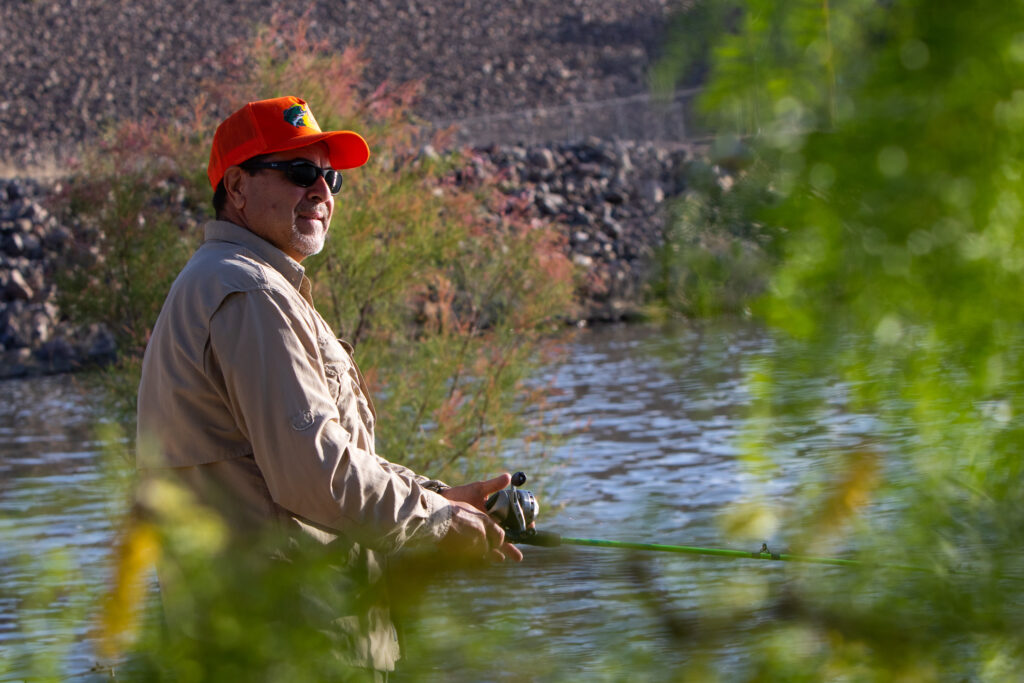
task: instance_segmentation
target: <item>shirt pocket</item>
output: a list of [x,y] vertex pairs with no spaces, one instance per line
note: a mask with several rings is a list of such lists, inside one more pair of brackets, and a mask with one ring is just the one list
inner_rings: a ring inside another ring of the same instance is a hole
[[367,397],[361,389],[358,371],[346,350],[338,340],[332,338],[319,340],[324,366],[324,372],[331,396],[337,408],[341,425],[354,437],[357,445],[362,448],[372,450],[374,440],[373,435],[375,419]]
[[318,343],[323,364],[324,373],[331,398],[336,405],[340,405],[347,384],[346,380],[350,366],[348,355],[336,340],[332,338],[319,337]]

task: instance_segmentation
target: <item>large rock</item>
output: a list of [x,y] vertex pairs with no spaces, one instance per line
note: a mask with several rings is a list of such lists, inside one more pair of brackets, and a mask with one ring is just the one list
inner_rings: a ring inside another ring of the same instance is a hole
[[3,299],[10,301],[29,301],[34,297],[35,293],[21,270],[15,269],[8,274],[3,292]]

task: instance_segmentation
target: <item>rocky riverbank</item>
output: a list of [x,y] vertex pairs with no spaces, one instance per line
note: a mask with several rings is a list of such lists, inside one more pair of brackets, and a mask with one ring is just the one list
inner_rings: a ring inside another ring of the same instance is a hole
[[[536,146],[492,146],[473,150],[469,162],[473,173],[499,179],[503,191],[526,202],[535,216],[554,219],[565,232],[570,256],[586,275],[579,294],[581,319],[592,321],[620,320],[635,313],[640,303],[649,260],[661,237],[666,201],[684,190],[684,173],[691,153],[682,147],[672,149],[647,143],[605,142],[597,139],[578,143]],[[72,250],[80,256],[94,248],[69,225],[64,225],[45,207],[58,186],[25,179],[0,180],[0,378],[69,371],[84,366],[106,362],[117,356],[113,335],[101,326],[74,327],[58,307],[57,270]]]
[[643,288],[652,254],[662,241],[666,201],[684,191],[685,170],[692,153],[682,146],[671,148],[647,143],[591,141],[539,146],[494,146],[476,150],[487,172],[504,179],[505,192],[524,198],[536,215],[556,221],[565,232],[570,256],[586,277],[578,295],[583,321],[617,321],[635,314],[643,298]]
[[29,179],[0,179],[0,379],[27,375],[65,372],[89,365],[106,363],[117,357],[113,334],[101,325],[73,326],[57,306],[56,272],[76,240],[72,231],[48,211],[46,204],[55,187]]

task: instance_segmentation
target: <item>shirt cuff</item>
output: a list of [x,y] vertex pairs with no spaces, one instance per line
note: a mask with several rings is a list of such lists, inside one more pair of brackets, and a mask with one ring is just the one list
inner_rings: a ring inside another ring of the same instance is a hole
[[452,487],[441,481],[433,479],[423,481],[419,482],[422,487],[439,494]]
[[411,541],[415,544],[439,543],[448,532],[452,522],[452,510],[451,503],[438,493],[426,488],[421,495],[421,502],[427,510],[426,520],[416,531]]

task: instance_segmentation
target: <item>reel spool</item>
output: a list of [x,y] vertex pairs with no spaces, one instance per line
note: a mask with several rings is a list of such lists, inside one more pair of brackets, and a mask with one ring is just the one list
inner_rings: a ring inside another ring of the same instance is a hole
[[532,492],[519,489],[526,481],[526,475],[522,472],[516,472],[513,476],[509,487],[493,494],[487,499],[486,506],[487,512],[500,524],[505,531],[507,540],[514,543],[523,542],[536,534],[536,529],[530,526],[535,522],[539,510],[537,500]]

